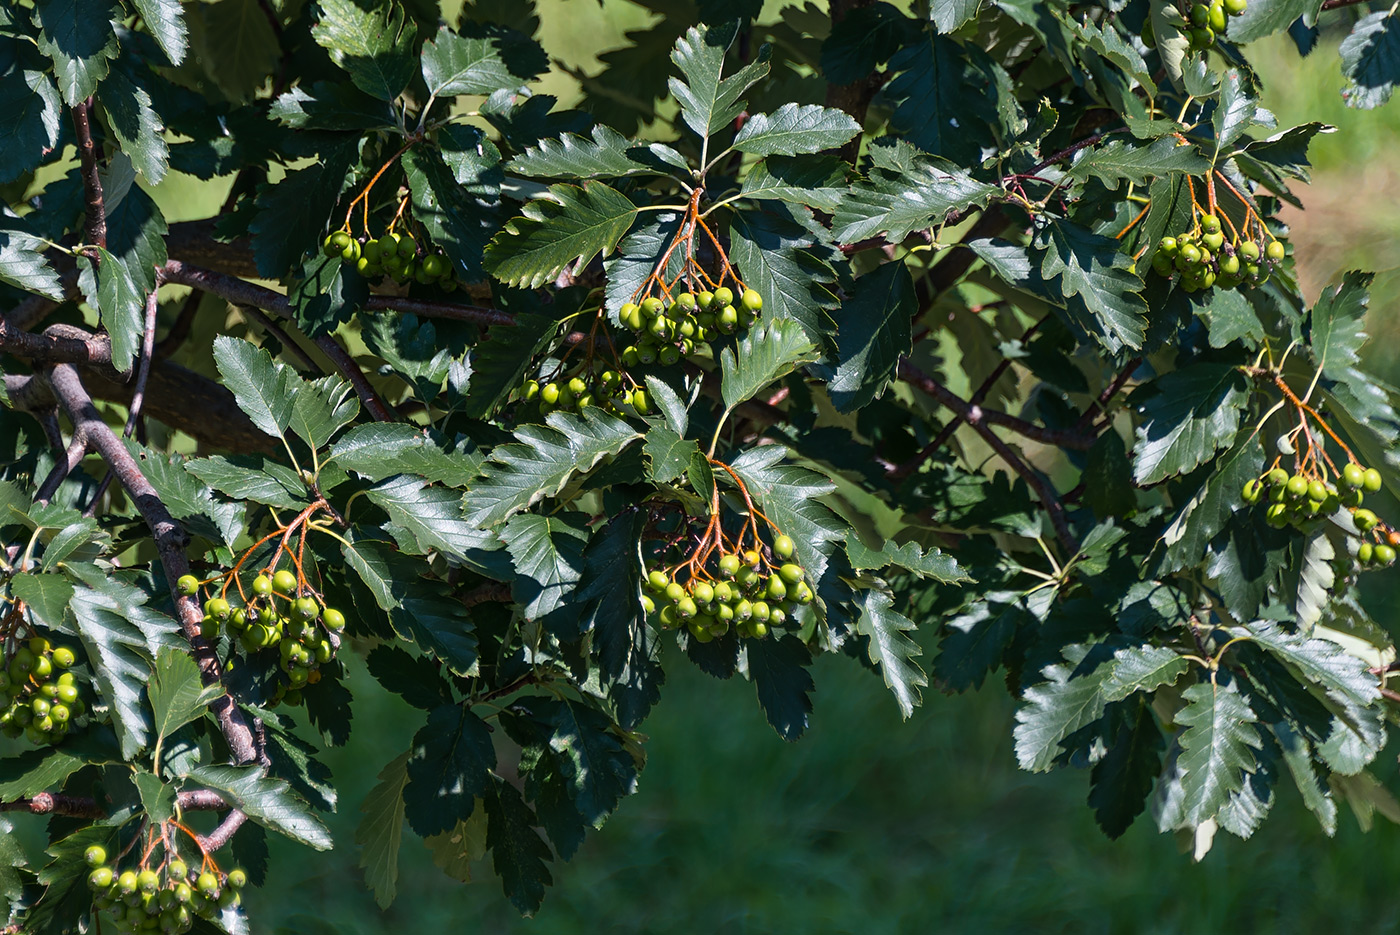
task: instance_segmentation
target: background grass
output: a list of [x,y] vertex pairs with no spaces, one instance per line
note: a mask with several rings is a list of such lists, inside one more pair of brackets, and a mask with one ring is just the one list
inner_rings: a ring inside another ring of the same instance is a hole
[[[1088,776],[1072,771],[1037,777],[1017,771],[1010,749],[1011,703],[997,685],[969,698],[932,695],[905,725],[879,680],[843,659],[819,660],[812,730],[799,744],[786,745],[767,727],[746,682],[713,682],[673,654],[664,699],[647,725],[650,761],[639,790],[569,864],[555,866],[555,884],[536,920],[522,920],[505,901],[490,867],[480,867],[477,882],[463,886],[437,871],[421,843],[406,831],[398,902],[382,913],[361,887],[353,838],[360,803],[380,767],[408,745],[423,716],[381,691],[358,669],[351,680],[359,702],[352,745],[326,754],[341,790],[340,812],[330,820],[339,849],[317,857],[273,839],[271,880],[247,899],[256,932],[402,933],[406,927],[484,932],[799,932],[812,933],[981,932],[1393,932],[1392,890],[1400,873],[1400,829],[1385,825],[1363,835],[1348,812],[1335,839],[1324,837],[1290,786],[1282,790],[1275,814],[1250,843],[1221,834],[1205,862],[1194,864],[1143,818],[1118,843],[1104,839],[1085,804]],[[1303,281],[1310,297],[1335,274],[1355,266],[1380,270],[1372,316],[1372,363],[1393,380],[1400,358],[1395,291],[1400,223],[1387,204],[1396,187],[1400,104],[1365,113],[1342,105],[1334,35],[1301,61],[1286,38],[1252,47],[1282,126],[1317,119],[1341,128],[1314,146],[1315,182],[1300,191],[1306,210],[1288,213]],[[594,70],[596,52],[621,44],[623,31],[647,21],[636,6],[542,2],[543,38],[550,53]],[[171,217],[202,216],[223,198],[176,177],[157,194]],[[546,89],[569,103],[576,92],[569,79],[556,74]],[[1376,772],[1394,788],[1395,760],[1386,755]]]

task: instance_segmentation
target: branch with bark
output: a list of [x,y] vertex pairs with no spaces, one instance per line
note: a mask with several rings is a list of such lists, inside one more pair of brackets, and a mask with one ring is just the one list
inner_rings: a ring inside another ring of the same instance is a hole
[[[108,810],[94,798],[46,793],[0,803],[0,812],[26,812],[39,815],[57,815],[76,818],[101,819],[108,817]],[[180,791],[176,795],[176,805],[182,811],[223,811],[231,807],[220,794],[209,790]]]

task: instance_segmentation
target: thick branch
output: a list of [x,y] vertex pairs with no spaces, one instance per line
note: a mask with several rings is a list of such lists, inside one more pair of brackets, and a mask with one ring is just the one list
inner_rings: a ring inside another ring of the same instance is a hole
[[73,438],[68,446],[61,454],[57,462],[36,493],[35,498],[36,503],[45,504],[50,501],[62,483],[78,466],[86,455],[88,446],[86,432],[79,430],[74,432]]
[[85,240],[87,244],[105,248],[107,241],[105,205],[96,149],[92,136],[90,118],[93,100],[89,99],[71,108],[81,166],[81,174],[84,186],[86,218],[85,225]]
[[[70,817],[100,819],[107,817],[108,813],[94,798],[45,793],[40,793],[34,796],[9,802],[0,802],[0,812],[23,811],[41,815],[54,814]],[[180,811],[221,811],[230,807],[220,794],[209,790],[192,790],[177,793],[176,802]]]
[[1069,527],[1062,502],[1053,489],[1038,472],[1024,462],[993,430],[984,417],[985,413],[955,395],[940,383],[917,368],[906,359],[901,359],[898,369],[898,376],[929,395],[972,427],[1007,465],[1025,480],[1036,493],[1050,517],[1058,538],[1068,557],[1078,555],[1079,547]]
[[0,350],[14,356],[42,363],[109,364],[111,360],[110,340],[105,336],[93,335],[69,326],[52,326],[39,334],[33,334],[22,330],[4,318],[0,318]]
[[[221,685],[221,666],[216,650],[200,633],[202,613],[194,597],[178,594],[177,579],[190,571],[184,550],[188,542],[188,535],[169,512],[123,443],[101,418],[81,381],[77,370],[68,364],[59,364],[51,369],[49,381],[55,396],[73,421],[76,431],[86,432],[91,444],[123,486],[152,532],[171,594],[175,595],[176,613],[206,685]],[[225,693],[210,704],[237,763],[252,762],[256,757],[251,730],[229,694]]]
[[200,847],[206,853],[212,853],[225,846],[246,820],[246,814],[234,808],[213,831],[199,838]]

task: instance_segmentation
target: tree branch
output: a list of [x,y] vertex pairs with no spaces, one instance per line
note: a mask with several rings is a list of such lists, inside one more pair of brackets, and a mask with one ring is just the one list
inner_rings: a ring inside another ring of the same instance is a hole
[[71,442],[60,456],[57,462],[36,493],[35,502],[41,504],[47,504],[63,482],[78,466],[86,455],[88,447],[86,432],[80,429],[74,432]]
[[84,237],[87,244],[105,248],[107,240],[104,194],[100,177],[96,148],[92,136],[90,118],[93,100],[89,98],[71,109],[84,188],[86,217]]
[[137,427],[149,377],[154,351],[154,341],[158,301],[157,296],[161,283],[159,273],[146,301],[142,349],[136,383],[133,392],[127,421],[124,431],[125,436],[131,437]]
[[1087,431],[1109,403],[1122,389],[1142,362],[1141,358],[1130,359],[1093,403],[1092,402],[1077,422],[1075,427],[1076,431]]
[[[34,796],[0,803],[0,812],[23,811],[38,815],[54,814],[70,817],[100,819],[108,817],[108,813],[95,798],[46,793],[40,793]],[[179,791],[176,796],[177,807],[182,811],[220,811],[231,808],[220,794],[209,790]]]
[[202,850],[206,853],[212,853],[225,846],[245,821],[247,816],[238,809],[232,809],[219,825],[211,833],[199,837],[199,843]]
[[1078,554],[1079,547],[1068,525],[1063,504],[1053,489],[1038,472],[1025,463],[991,428],[984,416],[985,412],[959,398],[940,383],[917,368],[906,359],[901,359],[898,368],[898,376],[934,398],[938,403],[951,410],[977,432],[1006,464],[1026,481],[1036,493],[1050,517],[1058,538],[1069,559]]
[[[74,366],[60,363],[50,370],[49,382],[55,396],[73,421],[76,431],[83,431],[125,489],[152,532],[170,592],[174,597],[177,616],[199,666],[203,683],[207,685],[222,685],[222,670],[216,650],[199,632],[203,614],[194,598],[179,593],[176,583],[179,577],[189,572],[189,564],[184,552],[189,536],[171,515],[123,443],[100,417]],[[257,757],[251,730],[230,695],[226,692],[210,704],[236,761],[242,763],[252,762]]]

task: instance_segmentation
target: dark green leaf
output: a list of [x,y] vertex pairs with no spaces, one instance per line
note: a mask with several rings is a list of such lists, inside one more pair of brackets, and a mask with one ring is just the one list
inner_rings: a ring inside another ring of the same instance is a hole
[[1181,826],[1194,828],[1216,816],[1232,794],[1243,787],[1247,774],[1257,768],[1256,752],[1262,744],[1254,724],[1258,720],[1245,700],[1232,684],[1199,682],[1181,693],[1187,705],[1175,715],[1176,723],[1186,726],[1180,737],[1182,752],[1178,760],[1182,773]]
[[355,842],[362,847],[358,865],[364,870],[366,882],[374,892],[377,905],[386,910],[397,894],[398,860],[401,843],[405,807],[403,793],[407,780],[406,768],[410,753],[406,751],[387,764],[378,776],[380,781],[365,797],[360,807],[363,817],[356,829]]
[[1199,562],[1208,544],[1236,511],[1243,507],[1242,491],[1244,483],[1258,476],[1263,459],[1263,451],[1258,438],[1254,437],[1238,442],[1232,450],[1217,461],[1217,471],[1192,498],[1183,505],[1180,512],[1163,534],[1166,551],[1167,567],[1174,570]]
[[203,716],[209,704],[224,694],[223,686],[217,683],[207,686],[202,683],[199,667],[187,652],[168,649],[159,654],[152,669],[147,689],[154,720],[154,729],[157,737],[168,738],[181,727]]
[[549,848],[535,830],[536,818],[515,787],[497,777],[491,777],[483,803],[487,813],[487,847],[491,851],[494,869],[502,881],[505,894],[518,911],[527,916],[533,915],[542,904],[545,887],[553,882],[545,863],[551,859]]
[[394,646],[382,645],[372,650],[365,661],[370,674],[388,690],[403,697],[410,705],[431,711],[452,701],[451,694],[437,664],[427,657],[416,657]]
[[340,257],[327,257],[318,252],[307,257],[288,293],[293,319],[300,330],[311,337],[319,337],[330,333],[353,319],[356,311],[367,302],[369,294],[368,285],[351,264],[344,263]]
[[563,179],[579,179],[620,177],[637,172],[648,171],[647,167],[629,157],[625,150],[633,144],[620,134],[603,124],[593,128],[591,139],[579,135],[566,133],[555,139],[544,139],[508,163],[510,171],[524,176]]
[[407,782],[403,790],[406,818],[416,834],[427,836],[447,831],[472,814],[475,798],[487,794],[496,760],[488,726],[465,705],[448,704],[432,710],[425,725],[415,736],[407,768]]
[[1096,820],[1106,835],[1115,839],[1122,835],[1142,811],[1160,769],[1165,743],[1150,706],[1141,698],[1126,705],[1118,718],[1119,726],[1110,741],[1106,755],[1093,766],[1089,804],[1094,809]]
[[377,423],[357,426],[339,439],[331,448],[332,455],[339,466],[376,482],[397,474],[411,474],[452,487],[462,487],[478,475],[483,459],[471,442],[465,441],[455,450],[444,450],[434,438],[422,429],[402,423]]
[[648,431],[644,445],[644,450],[649,462],[649,477],[657,483],[669,483],[686,472],[693,457],[701,451],[694,440],[683,438],[671,429],[663,426],[654,426]]
[[1374,108],[1388,101],[1400,76],[1400,19],[1393,10],[1371,13],[1357,22],[1339,48],[1343,73],[1349,84],[1341,93],[1348,106],[1366,109]]
[[512,594],[527,620],[543,618],[567,604],[582,574],[584,547],[588,540],[588,514],[567,512],[543,516],[532,514],[518,514],[508,519],[501,536],[514,562],[516,574],[512,582]]
[[36,20],[41,29],[38,41],[39,50],[52,59],[59,89],[65,102],[71,107],[83,102],[95,92],[100,81],[107,75],[111,60],[118,56],[119,44],[112,22],[116,12],[108,0],[47,0],[37,5]]
[[809,154],[840,147],[861,131],[858,123],[843,111],[818,105],[801,105],[787,102],[771,114],[757,114],[749,117],[732,144],[735,150],[759,156]]
[[397,593],[398,606],[391,609],[391,622],[396,633],[403,639],[415,642],[423,652],[433,655],[457,675],[475,675],[478,658],[478,640],[466,607],[461,602],[450,597],[445,589],[436,589],[419,581]]
[[797,320],[810,340],[831,331],[831,317],[828,310],[839,303],[830,286],[836,277],[829,265],[815,255],[816,240],[786,205],[769,201],[763,211],[736,212],[731,221],[730,259],[740,271],[747,285],[757,291],[763,299],[764,318]]
[[422,72],[430,93],[438,98],[465,94],[488,95],[500,89],[515,87],[525,82],[532,74],[515,75],[503,54],[501,38],[487,34],[472,37],[456,34],[445,26],[422,46]]
[[1139,485],[1149,485],[1174,475],[1190,472],[1213,457],[1217,451],[1231,444],[1239,430],[1242,413],[1248,402],[1250,389],[1247,379],[1232,365],[1203,363],[1166,374],[1156,382],[1157,393],[1138,409],[1144,421],[1138,428],[1138,439],[1134,449],[1134,476]]
[[930,7],[930,14],[940,33],[951,33],[976,16],[981,0],[932,0]]
[[848,412],[864,407],[880,395],[892,379],[901,356],[909,353],[912,346],[911,323],[918,305],[913,281],[904,262],[890,262],[857,280],[855,295],[843,304],[838,316],[837,365],[828,388],[839,411]]
[[184,469],[210,487],[235,500],[245,500],[285,509],[299,510],[307,505],[310,495],[302,478],[292,469],[272,460],[259,456],[242,456],[231,458],[213,456],[184,462]]
[[187,30],[179,0],[132,0],[146,27],[156,39],[172,64],[181,65],[187,49]]
[[899,243],[912,232],[938,225],[951,213],[987,203],[999,190],[996,186],[975,180],[952,162],[920,153],[903,141],[894,143],[895,154],[885,156],[892,161],[889,168],[873,168],[868,181],[857,183],[848,190],[833,218],[833,235],[841,242],[854,242],[884,232],[891,242]]
[[1296,20],[1303,17],[1310,26],[1318,13],[1321,5],[1321,0],[1250,0],[1239,17],[1231,17],[1228,32],[1231,42],[1243,43],[1252,42],[1287,28]]
[[255,822],[317,850],[328,850],[334,845],[330,833],[304,800],[292,792],[287,782],[265,775],[264,768],[257,766],[204,766],[190,773],[193,780],[218,792]]
[[1070,175],[1078,179],[1097,178],[1106,182],[1126,180],[1141,184],[1172,174],[1203,175],[1210,167],[1210,163],[1191,144],[1181,144],[1173,137],[1162,137],[1145,145],[1121,140],[1115,140],[1100,148],[1085,151],[1071,169]]
[[812,707],[810,695],[815,686],[808,668],[812,661],[810,653],[802,642],[790,634],[784,634],[780,637],[744,641],[740,663],[742,674],[756,686],[759,701],[769,722],[784,740],[795,741],[805,732]]
[[837,210],[846,191],[846,165],[832,155],[818,156],[770,157],[755,165],[745,177],[740,194],[752,199],[774,199],[808,206],[831,213]]
[[424,481],[411,475],[397,475],[377,485],[366,493],[369,499],[389,513],[389,523],[385,528],[405,551],[422,555],[433,550],[467,563],[478,570],[488,573],[495,567],[487,553],[500,548],[499,542],[488,533],[482,531],[474,520],[462,516],[460,494],[440,486],[430,486]]
[[[11,182],[39,164],[57,144],[59,136],[61,102],[57,88],[44,71],[17,67],[0,76],[0,149],[8,157],[0,162],[0,183]],[[3,257],[3,244],[0,244],[0,257]]]
[[928,685],[927,677],[913,657],[923,654],[921,649],[907,633],[917,628],[913,622],[893,608],[893,597],[882,591],[867,590],[857,592],[856,603],[860,610],[854,630],[868,640],[868,655],[872,664],[878,667],[888,687],[894,694],[902,715],[907,720],[921,701],[920,689]]
[[486,248],[485,261],[488,271],[507,284],[533,289],[558,276],[567,265],[574,264],[580,268],[597,256],[610,254],[637,216],[637,209],[627,197],[600,182],[588,181],[582,187],[555,185],[550,188],[551,200],[538,199],[525,205],[523,216],[512,221]]
[[153,109],[150,95],[122,70],[117,69],[102,82],[100,99],[122,150],[130,157],[136,170],[152,185],[160,184],[168,168],[168,149],[162,134],[163,128],[159,117]]
[[1044,250],[1041,273],[1047,283],[1058,280],[1058,287],[1072,308],[1076,307],[1093,324],[1092,333],[1111,354],[1125,348],[1139,349],[1145,336],[1147,306],[1140,294],[1143,287],[1142,280],[1131,270],[1129,258],[1120,252],[1117,240],[1095,234],[1075,224],[1057,221],[1051,223],[1043,244]]
[[757,325],[742,336],[735,347],[721,350],[720,359],[722,373],[721,392],[727,411],[752,398],[765,387],[790,373],[803,364],[817,359],[816,347],[809,341],[801,326],[795,321],[779,319]]
[[295,393],[300,380],[292,369],[273,361],[268,352],[245,341],[226,336],[218,336],[214,342],[214,356],[225,384],[233,393],[238,404],[260,430],[275,437],[282,437],[290,424],[295,405]]
[[691,27],[677,43],[671,59],[684,78],[670,78],[669,85],[672,95],[680,105],[682,120],[701,137],[709,137],[734,120],[743,109],[742,94],[754,83],[767,74],[771,49],[766,44],[760,47],[752,61],[739,71],[727,78],[721,78],[726,52],[736,35],[735,24],[705,28]]
[[[58,276],[42,253],[46,246],[40,239],[20,231],[0,229],[0,281],[25,291],[37,293],[56,301],[63,301],[63,290]],[[4,145],[0,136],[0,146]]]
[[471,282],[483,278],[482,255],[500,222],[496,208],[500,183],[499,153],[489,141],[481,140],[472,162],[458,159],[457,172],[444,161],[450,154],[445,148],[441,155],[425,150],[414,149],[405,154],[402,160],[413,204],[415,218],[424,225],[433,242],[443,248],[461,279]]
[[352,82],[363,91],[381,100],[392,101],[405,89],[414,74],[416,64],[412,55],[417,26],[397,2],[366,9],[352,0],[318,0],[321,16],[312,30],[313,39],[330,53],[332,60],[349,74]]

